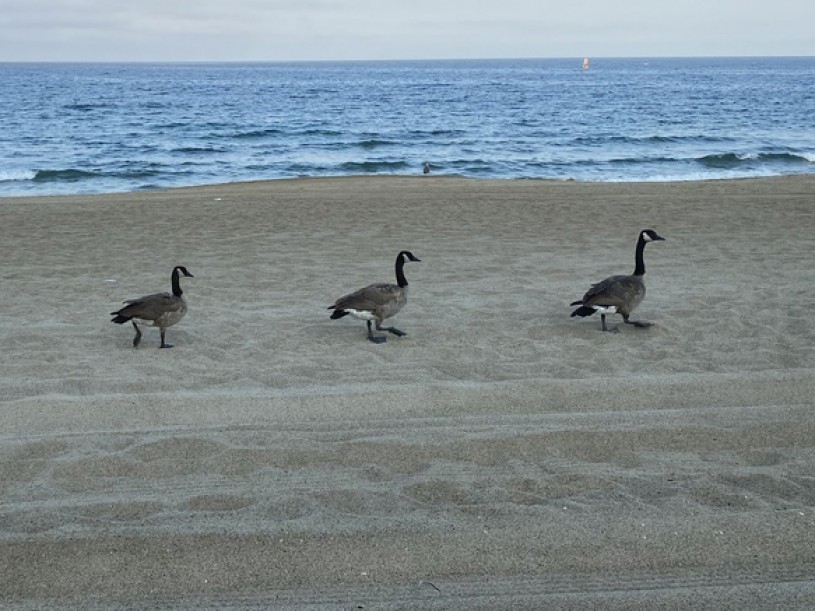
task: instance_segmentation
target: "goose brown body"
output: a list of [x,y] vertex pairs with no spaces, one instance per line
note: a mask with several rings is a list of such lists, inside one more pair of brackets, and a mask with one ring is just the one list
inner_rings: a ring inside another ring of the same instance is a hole
[[386,340],[384,336],[374,336],[371,326],[371,322],[375,322],[375,329],[381,331],[387,331],[398,336],[402,336],[406,334],[395,327],[381,327],[383,321],[397,314],[407,302],[408,292],[408,284],[403,268],[406,261],[421,261],[409,251],[404,250],[397,255],[395,266],[396,284],[386,283],[374,283],[340,297],[328,309],[333,310],[330,319],[338,319],[348,315],[366,321],[369,340],[375,343],[382,343]]
[[187,303],[183,295],[179,280],[180,274],[189,277],[194,277],[184,266],[176,266],[171,273],[172,292],[156,293],[125,301],[126,306],[112,313],[112,322],[120,324],[130,321],[136,332],[133,342],[134,347],[138,346],[142,335],[137,323],[160,328],[161,337],[161,348],[168,348],[173,346],[165,342],[165,332],[167,328],[178,323],[187,314]]
[[601,327],[603,331],[617,331],[617,327],[607,327],[605,321],[606,314],[620,314],[623,318],[624,323],[644,328],[651,324],[643,321],[630,321],[629,316],[643,300],[646,295],[644,253],[645,245],[652,241],[664,241],[653,229],[645,229],[640,232],[635,250],[635,266],[634,273],[629,275],[612,275],[591,286],[581,299],[569,304],[581,306],[571,313],[571,317],[578,316],[584,317],[597,313],[601,313]]

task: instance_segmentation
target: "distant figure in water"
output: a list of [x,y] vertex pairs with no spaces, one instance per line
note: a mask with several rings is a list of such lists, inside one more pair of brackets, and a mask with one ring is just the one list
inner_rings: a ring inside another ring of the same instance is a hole
[[430,166],[429,162],[425,162],[423,168],[423,173],[425,174],[429,174],[431,169]]

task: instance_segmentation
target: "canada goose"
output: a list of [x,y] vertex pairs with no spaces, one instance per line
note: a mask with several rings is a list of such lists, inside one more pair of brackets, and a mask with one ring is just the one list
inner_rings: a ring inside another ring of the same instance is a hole
[[338,319],[349,314],[367,323],[368,340],[374,343],[384,343],[387,339],[383,336],[375,336],[372,331],[371,322],[375,321],[377,331],[387,331],[397,336],[402,336],[406,334],[394,327],[381,327],[382,322],[398,313],[407,301],[408,284],[403,271],[403,267],[406,260],[417,262],[421,261],[406,249],[397,254],[395,265],[395,272],[397,284],[381,283],[372,284],[339,298],[335,303],[327,308],[333,310],[330,319]]
[[633,275],[617,275],[611,276],[591,286],[582,299],[571,303],[570,306],[581,305],[570,316],[589,316],[598,311],[601,315],[602,331],[618,331],[617,327],[607,327],[605,321],[606,314],[620,314],[623,318],[624,323],[633,325],[640,328],[645,328],[651,326],[649,322],[629,320],[629,316],[644,298],[646,293],[644,278],[645,273],[644,256],[645,245],[651,241],[661,241],[665,239],[651,229],[645,229],[640,232],[635,251],[635,267]]
[[169,348],[173,346],[165,342],[165,330],[180,321],[185,315],[187,311],[187,304],[180,286],[179,277],[181,273],[187,277],[194,277],[184,266],[176,266],[172,271],[171,277],[172,293],[157,293],[130,300],[124,301],[127,305],[119,310],[111,313],[114,317],[111,321],[120,325],[130,320],[136,332],[133,342],[134,348],[139,345],[142,335],[136,321],[143,324],[160,328],[161,343],[160,348]]

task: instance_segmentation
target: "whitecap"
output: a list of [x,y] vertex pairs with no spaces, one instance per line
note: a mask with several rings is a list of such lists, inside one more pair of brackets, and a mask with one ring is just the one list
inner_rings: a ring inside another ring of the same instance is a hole
[[13,182],[33,180],[36,176],[37,172],[33,170],[17,169],[0,169],[0,182]]

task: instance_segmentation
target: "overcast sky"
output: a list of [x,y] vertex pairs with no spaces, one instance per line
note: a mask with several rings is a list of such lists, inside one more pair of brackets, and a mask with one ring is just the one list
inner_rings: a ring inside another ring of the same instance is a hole
[[815,55],[815,0],[282,0],[0,0],[0,61],[242,61],[462,58],[665,56]]

